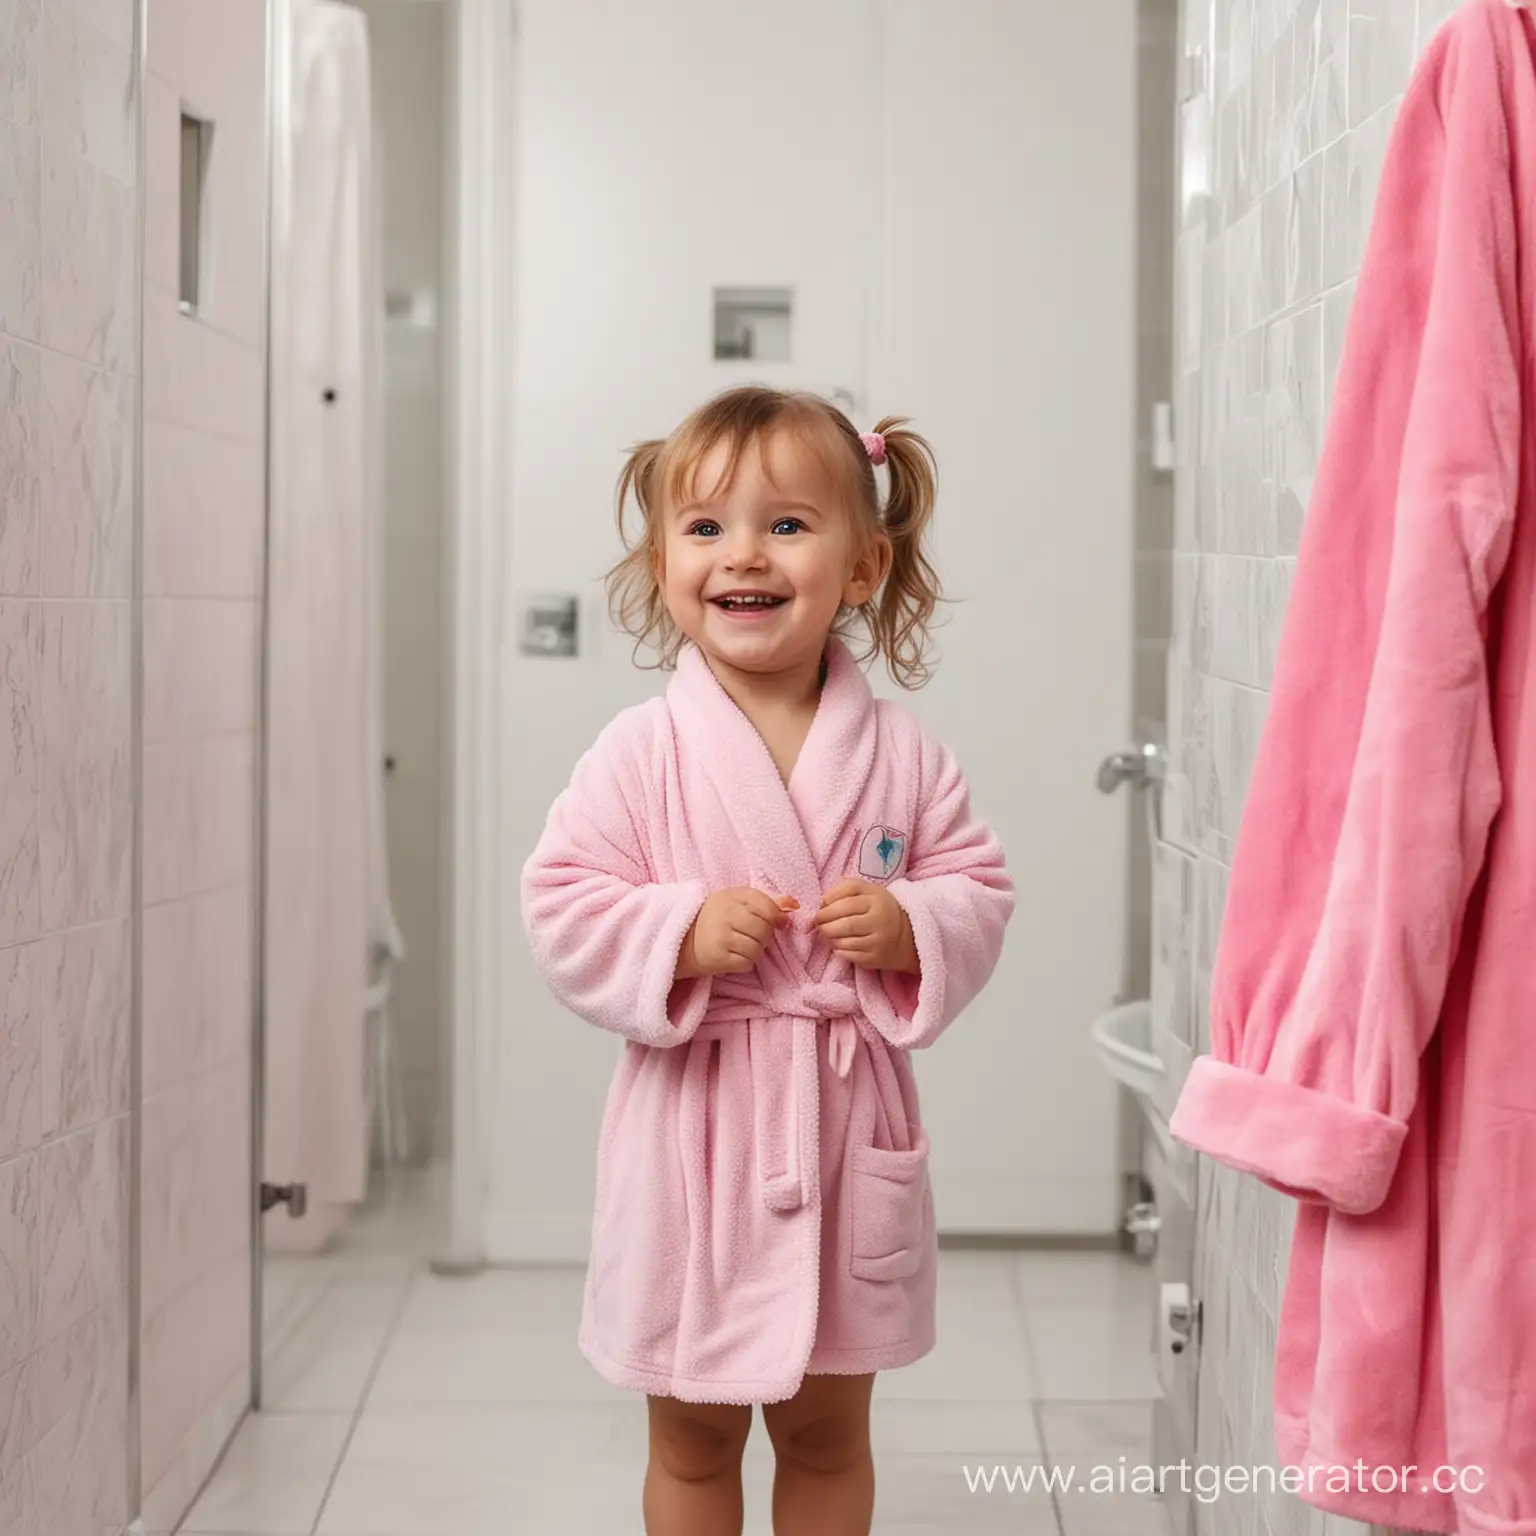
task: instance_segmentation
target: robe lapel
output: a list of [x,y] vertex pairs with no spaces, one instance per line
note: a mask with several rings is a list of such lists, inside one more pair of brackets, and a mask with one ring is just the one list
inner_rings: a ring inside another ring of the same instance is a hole
[[836,882],[824,880],[827,864],[868,785],[877,743],[877,720],[873,696],[866,679],[846,645],[835,638],[828,643],[827,675],[816,717],[790,779],[788,794],[823,886]]
[[786,789],[768,748],[753,725],[723,689],[701,654],[691,646],[683,652],[668,692],[669,710],[694,759],[719,794],[734,833],[745,843],[754,884],[773,896],[792,895],[801,902],[801,915],[815,912],[822,894],[821,866],[857,802],[873,760],[875,737],[873,701],[868,685],[846,647],[834,639],[829,645],[827,677],[813,722]]

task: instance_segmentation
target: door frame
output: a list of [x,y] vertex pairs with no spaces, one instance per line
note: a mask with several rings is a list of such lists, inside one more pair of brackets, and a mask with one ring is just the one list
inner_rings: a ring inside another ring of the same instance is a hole
[[[442,811],[447,856],[441,894],[445,974],[441,1002],[450,1037],[448,1222],[432,1267],[444,1272],[469,1272],[484,1265],[491,1106],[503,992],[501,964],[504,913],[501,795],[504,730],[504,507],[507,478],[509,248],[515,0],[433,0],[443,6],[448,30],[448,147],[442,210],[448,246],[443,314],[445,465],[443,598],[448,619],[442,678],[446,723],[447,786]],[[262,1408],[264,1228],[259,1192],[265,1169],[266,1026],[263,975],[265,836],[265,760],[256,773],[251,1134],[251,1408]],[[267,185],[265,275],[268,317],[268,456],[270,460],[272,265],[287,215],[282,199],[284,153],[291,122],[287,63],[294,0],[269,0],[266,85]],[[262,677],[258,750],[265,759],[265,681]],[[263,582],[262,625],[268,612]]]
[[503,829],[503,761],[508,749],[505,667],[510,394],[511,265],[517,15],[514,0],[449,0],[451,171],[445,182],[452,280],[446,341],[449,543],[446,602],[451,617],[447,687],[451,797],[447,810],[450,862],[443,933],[449,958],[446,1006],[451,1023],[450,1207],[445,1246],[431,1263],[441,1273],[483,1268],[499,1029],[505,1024],[503,954],[510,914]]

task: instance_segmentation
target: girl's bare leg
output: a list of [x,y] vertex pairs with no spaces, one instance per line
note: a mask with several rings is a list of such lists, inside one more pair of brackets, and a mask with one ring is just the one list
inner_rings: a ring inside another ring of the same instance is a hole
[[856,1376],[807,1376],[793,1400],[763,1407],[764,1420],[777,1456],[772,1515],[774,1531],[781,1536],[869,1536],[872,1527],[875,1487],[869,1420],[874,1375]]
[[683,1403],[669,1398],[649,1397],[650,1457],[642,1496],[646,1536],[739,1536],[743,1526],[742,1456],[751,1427],[752,1409],[745,1406]]

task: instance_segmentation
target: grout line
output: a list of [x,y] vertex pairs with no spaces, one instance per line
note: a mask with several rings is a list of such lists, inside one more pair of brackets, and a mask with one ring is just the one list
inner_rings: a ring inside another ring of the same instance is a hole
[[8,331],[0,330],[0,344],[35,352],[41,357],[49,357],[72,365],[84,371],[102,376],[130,387],[136,387],[140,376],[124,367],[113,368],[75,355],[44,343],[40,340],[20,336]]
[[403,1317],[423,1271],[418,1264],[414,1264],[400,1285],[400,1293],[394,1313],[386,1328],[354,1410],[334,1466],[316,1510],[309,1536],[315,1536],[357,1433],[358,1427],[387,1353],[398,1335]]

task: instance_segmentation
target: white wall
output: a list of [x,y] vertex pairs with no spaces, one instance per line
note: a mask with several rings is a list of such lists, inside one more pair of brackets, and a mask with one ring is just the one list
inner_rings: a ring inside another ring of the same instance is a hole
[[[505,835],[510,885],[577,757],[616,710],[663,685],[608,628],[597,579],[619,550],[612,523],[613,484],[631,442],[665,432],[714,390],[746,377],[853,393],[859,422],[898,409],[935,434],[941,463],[940,562],[964,603],[942,641],[955,666],[912,704],[963,752],[980,806],[997,822],[1020,873],[1021,915],[995,989],[932,1063],[936,1174],[965,1195],[947,1208],[963,1227],[1006,1181],[1057,1230],[1107,1231],[1117,1182],[1113,1091],[1092,1065],[1085,1028],[1118,984],[1124,889],[1124,810],[1094,797],[1092,767],[1130,728],[1130,502],[1133,468],[1134,6],[1114,0],[1092,16],[990,0],[797,0],[776,8],[770,30],[749,10],[696,0],[526,0],[520,14],[510,564],[514,592],[574,591],[584,598],[581,654],[571,662],[510,658]],[[549,998],[510,922],[489,1218],[491,1256],[584,1253],[598,1118],[617,1042],[568,1019]],[[710,290],[720,284],[795,286],[794,355],[790,364],[714,364]],[[996,1137],[954,1109],[962,1088],[990,1092],[1009,1125]],[[983,59],[996,38],[984,107],[971,99],[964,60]],[[1033,58],[1049,88],[1022,90],[1006,60]],[[1074,240],[1052,239],[1080,195]],[[1074,945],[1089,958],[1039,974]],[[1104,1136],[1074,1144],[1074,1126],[1104,1125]]]

